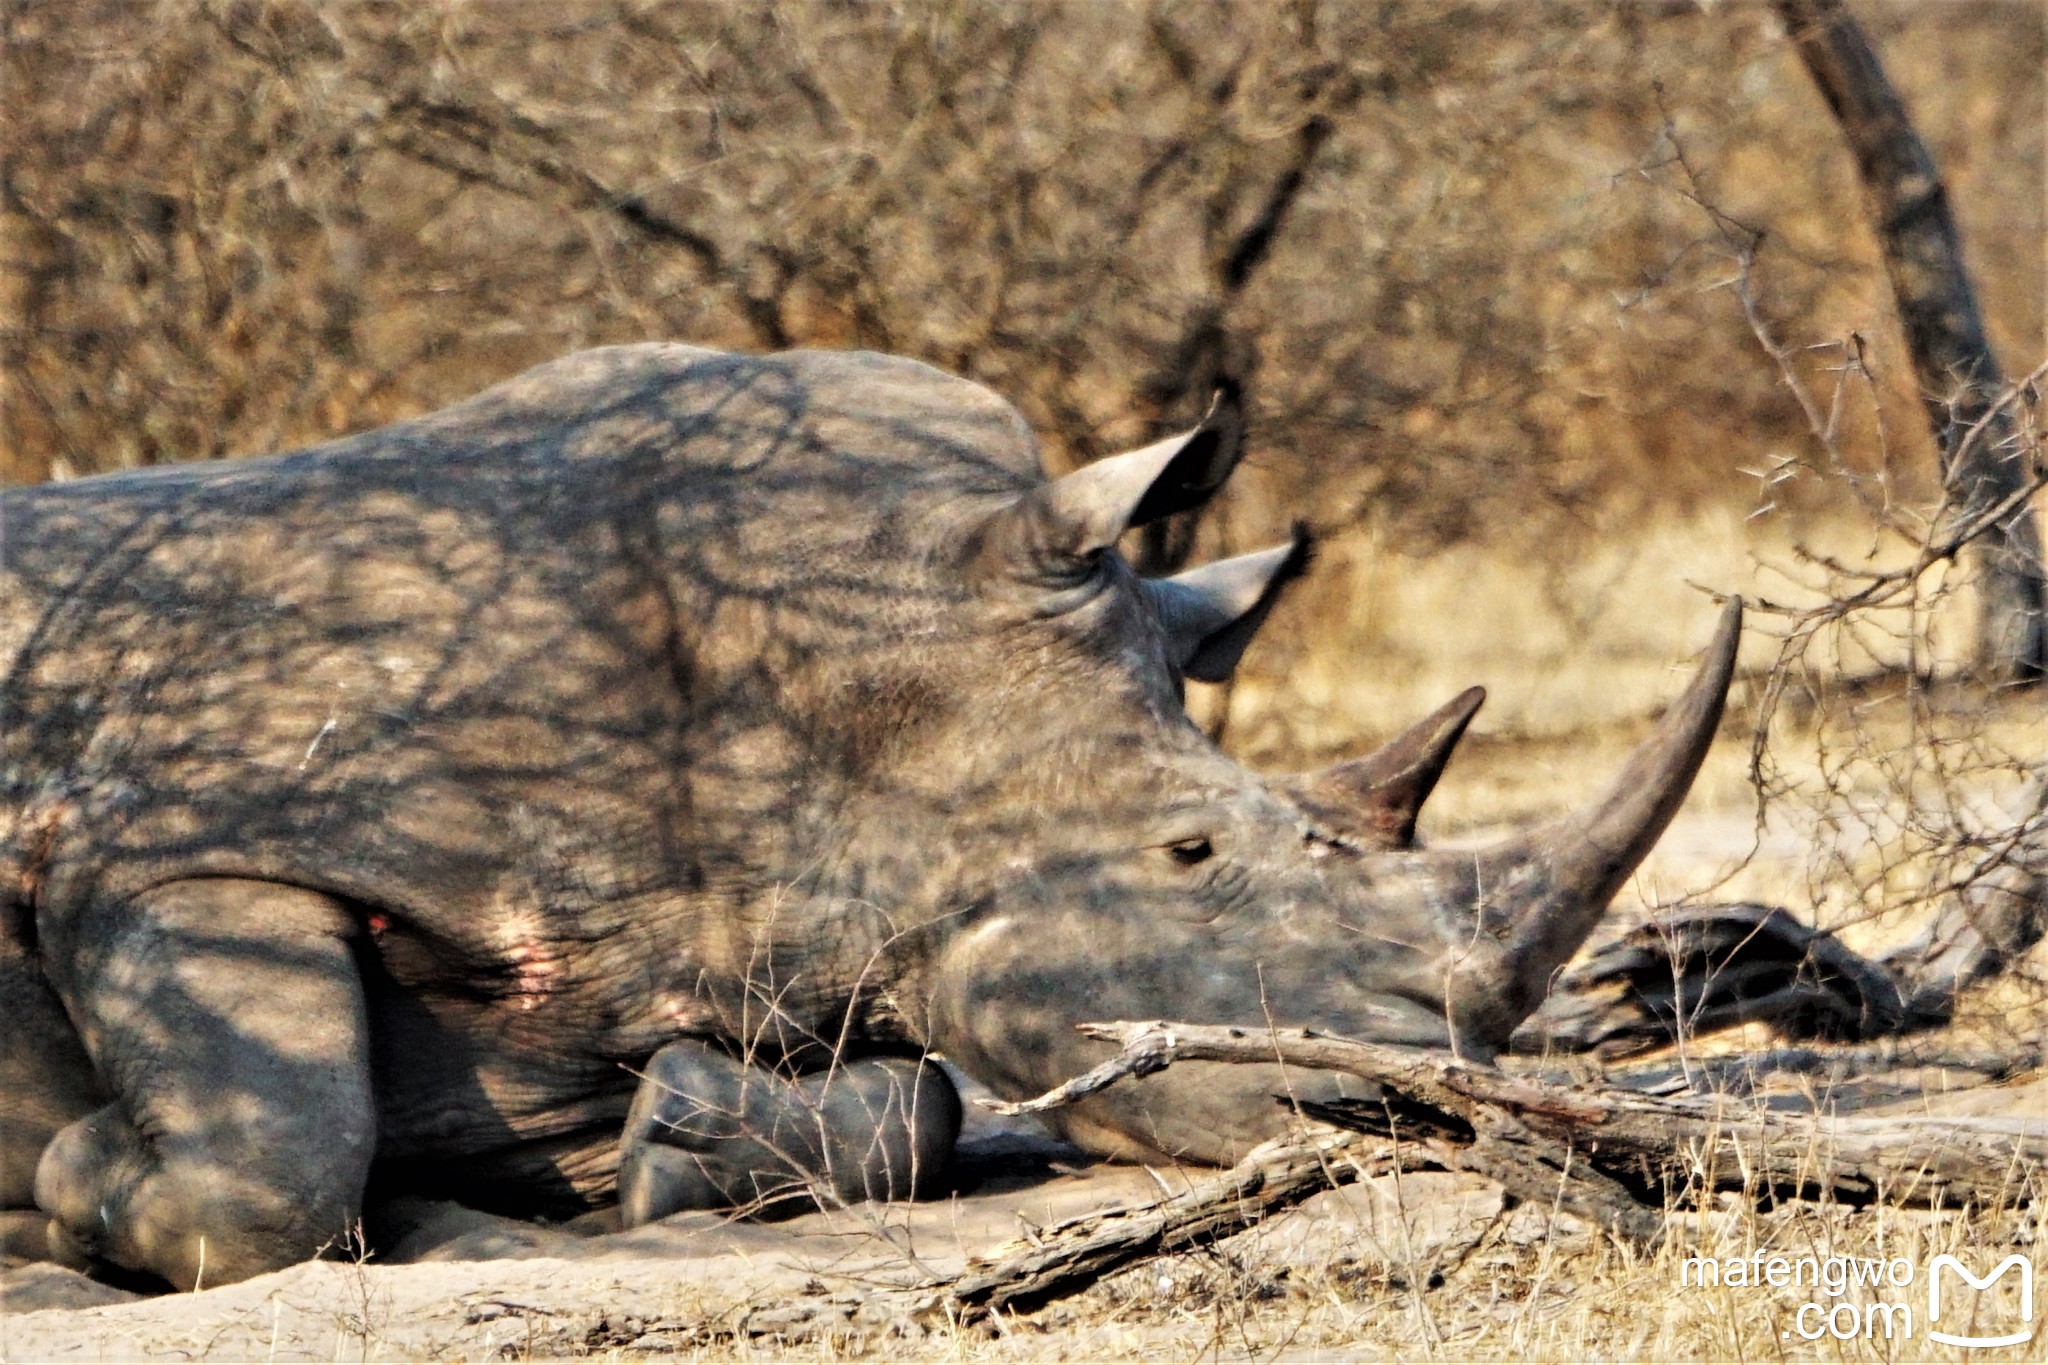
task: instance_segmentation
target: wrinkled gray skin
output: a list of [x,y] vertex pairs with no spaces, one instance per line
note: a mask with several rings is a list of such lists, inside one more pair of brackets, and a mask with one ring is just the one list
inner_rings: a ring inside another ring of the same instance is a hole
[[[949,1168],[961,1117],[959,1098],[939,1068],[898,1059],[856,1060],[804,1076],[784,1076],[695,1039],[669,1044],[650,1059],[620,1142],[619,1209],[622,1224],[632,1228],[682,1210],[724,1208],[770,1211],[802,1203],[908,1198],[939,1186]],[[1414,848],[1417,813],[1486,694],[1472,687],[1367,757],[1291,783],[1293,799],[1362,851]],[[1215,1079],[1230,1084],[1227,1068]]]
[[[1343,815],[1357,771],[1272,783],[1226,759],[1185,720],[1179,680],[1225,674],[1299,556],[1290,548],[1143,585],[1111,547],[1124,528],[1198,504],[1235,459],[1234,417],[1047,484],[1019,415],[987,390],[901,359],[817,352],[758,358],[640,345],[572,355],[442,413],[277,459],[176,467],[8,492],[0,507],[0,1208],[48,1213],[53,1245],[189,1285],[245,1278],[334,1245],[369,1197],[418,1189],[504,1213],[569,1213],[611,1196],[635,1068],[671,1041],[698,1038],[784,1072],[936,1049],[1003,1095],[1034,1094],[1104,1056],[1071,1025],[1102,1017],[1294,1024],[1485,1054],[1502,1045],[1676,808],[1717,719],[1737,626],[1731,609],[1704,671],[1605,799],[1527,838],[1475,853],[1375,852]],[[1068,1136],[1103,1153],[1223,1161],[1281,1128],[1273,1097],[1301,1075],[1180,1066],[1070,1111]]]

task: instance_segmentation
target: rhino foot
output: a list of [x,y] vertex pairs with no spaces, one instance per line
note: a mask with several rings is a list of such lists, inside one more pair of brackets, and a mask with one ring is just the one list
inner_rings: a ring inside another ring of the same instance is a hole
[[310,892],[257,881],[205,879],[171,883],[124,904],[98,908],[95,940],[73,980],[58,983],[114,1101],[63,1128],[44,1151],[35,1176],[35,1202],[56,1221],[51,1241],[96,1260],[158,1276],[181,1289],[225,1283],[293,1264],[341,1242],[355,1222],[376,1137],[363,993],[348,943],[353,921],[333,900]]
[[630,1229],[683,1210],[732,1208],[754,1213],[786,1211],[795,1205],[905,1199],[926,1193],[944,1180],[962,1119],[958,1094],[940,1067],[931,1062],[892,1058],[854,1061],[794,1079],[734,1059],[712,1045],[688,1039],[665,1047],[649,1063],[622,1137],[619,1183],[621,1222]]

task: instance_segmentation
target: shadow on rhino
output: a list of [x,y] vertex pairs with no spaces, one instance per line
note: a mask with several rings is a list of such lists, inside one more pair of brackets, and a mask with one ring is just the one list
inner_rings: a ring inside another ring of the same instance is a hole
[[[1298,543],[1146,582],[1114,550],[1125,530],[1197,506],[1220,488],[1239,452],[1239,414],[1222,405],[1194,431],[1047,482],[1020,415],[987,390],[908,361],[863,354],[730,355],[648,344],[569,356],[441,413],[283,457],[140,471],[0,494],[0,1208],[10,1242],[194,1285],[252,1276],[335,1246],[373,1192],[457,1197],[500,1213],[566,1215],[608,1202],[624,1179],[629,1216],[780,1198],[805,1170],[848,1198],[915,1193],[949,1149],[959,1106],[928,1050],[1008,1098],[1037,1093],[1105,1056],[1072,1025],[1116,1017],[1303,1026],[1490,1057],[1534,1006],[1679,804],[1717,724],[1740,623],[1731,605],[1699,675],[1604,797],[1547,827],[1480,851],[1413,849],[1413,814],[1479,698],[1469,693],[1380,754],[1318,773],[1268,779],[1224,757],[1183,715],[1182,680],[1226,677],[1307,548]],[[1081,1103],[1058,1117],[1071,1141],[1113,1157],[1226,1162],[1287,1124],[1275,1094],[1339,1094],[1343,1077],[1193,1064]]]

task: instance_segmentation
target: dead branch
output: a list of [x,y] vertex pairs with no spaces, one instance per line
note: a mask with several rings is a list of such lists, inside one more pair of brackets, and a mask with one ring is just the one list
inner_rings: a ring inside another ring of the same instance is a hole
[[[1562,1089],[1532,1084],[1448,1054],[1340,1039],[1306,1030],[1280,1029],[1256,1032],[1224,1026],[1113,1023],[1081,1025],[1083,1033],[1117,1043],[1155,1070],[1176,1060],[1293,1064],[1354,1073],[1396,1092],[1376,1100],[1298,1106],[1307,1117],[1398,1140],[1422,1139],[1417,1164],[1486,1176],[1522,1202],[1553,1203],[1640,1246],[1656,1242],[1662,1225],[1659,1215],[1581,1151],[1573,1131],[1576,1124],[1597,1125],[1609,1117],[1606,1109]],[[1531,1122],[1553,1125],[1547,1133],[1531,1126]]]
[[1595,948],[1554,984],[1542,1006],[1518,1030],[1510,1046],[1524,1055],[1587,1052],[1610,1058],[1640,1053],[1727,1027],[1761,1023],[1783,1040],[1866,1041],[1935,1029],[1950,1022],[1966,989],[2012,968],[2048,931],[2048,870],[2044,870],[2041,823],[2048,787],[2039,787],[2030,802],[2031,813],[2007,831],[1940,897],[1938,914],[1916,939],[1872,960],[1857,954],[1832,933],[1808,925],[1782,908],[1751,903],[1694,905],[1660,913]]
[[773,1338],[788,1342],[896,1330],[921,1331],[924,1324],[978,1325],[1001,1313],[1027,1311],[1078,1292],[1143,1260],[1197,1246],[1240,1232],[1327,1189],[1394,1170],[1394,1144],[1354,1133],[1325,1133],[1308,1141],[1266,1144],[1230,1170],[1200,1180],[1182,1193],[1150,1204],[1109,1208],[1064,1222],[995,1248],[952,1277],[901,1287],[814,1296],[749,1311],[727,1324],[634,1321],[626,1332],[606,1322],[587,1344],[594,1348],[702,1344],[720,1340]]
[[1829,1127],[1766,1114],[1729,1115],[1724,1097],[1666,1098],[1599,1085],[1569,1088],[1503,1072],[1447,1053],[1362,1042],[1298,1029],[1253,1030],[1156,1022],[1086,1023],[1082,1032],[1122,1045],[1117,1057],[1034,1100],[986,1106],[1007,1113],[1043,1112],[1183,1060],[1293,1065],[1347,1071],[1385,1087],[1381,1099],[1300,1104],[1305,1116],[1334,1126],[1298,1140],[1265,1144],[1236,1166],[1155,1203],[1096,1211],[999,1247],[948,1278],[756,1307],[725,1323],[660,1321],[602,1324],[587,1345],[608,1348],[770,1338],[787,1342],[985,1323],[1003,1313],[1032,1311],[1150,1258],[1230,1236],[1327,1189],[1401,1169],[1466,1171],[1496,1180],[1513,1198],[1541,1201],[1595,1220],[1632,1245],[1647,1245],[1662,1235],[1663,1210],[1684,1197],[1719,1191],[1870,1202],[1995,1204],[2025,1197],[2028,1171],[2048,1153],[2048,1140],[1953,1130],[1933,1121],[1890,1121]]
[[1111,1059],[1033,1099],[1013,1102],[985,1096],[975,1098],[976,1105],[995,1113],[1012,1116],[1036,1113],[1068,1105],[1102,1090],[1123,1079],[1148,1075],[1162,1069],[1174,1059],[1177,1040],[1173,1032],[1168,1029],[1154,1032],[1134,1041]]
[[[1171,1059],[1288,1064],[1349,1071],[1474,1132],[1473,1151],[1449,1155],[1453,1167],[1488,1175],[1522,1197],[1530,1195],[1492,1165],[1533,1162],[1546,1171],[1571,1172],[1575,1160],[1591,1168],[1575,1193],[1599,1211],[1602,1195],[1594,1175],[1632,1193],[1646,1214],[1674,1201],[1713,1191],[1735,1191],[1763,1197],[1826,1198],[1857,1205],[1883,1200],[1933,1206],[1994,1204],[2014,1197],[2017,1173],[2048,1155],[2048,1139],[1969,1131],[1934,1120],[1904,1120],[1878,1127],[1843,1127],[1764,1112],[1731,1113],[1722,1097],[1657,1097],[1604,1086],[1562,1088],[1441,1053],[1360,1042],[1299,1030],[1256,1031],[1221,1026],[1120,1022],[1082,1025],[1084,1033],[1129,1047],[1158,1050],[1154,1034],[1171,1031]],[[1384,1102],[1346,1101],[1305,1107],[1311,1116],[1373,1132],[1383,1120]],[[1601,1221],[1623,1233],[1647,1225],[1639,1217],[1617,1213]]]
[[1010,1244],[970,1267],[947,1288],[943,1307],[954,1319],[1002,1310],[1025,1310],[1075,1292],[1139,1260],[1208,1242],[1241,1231],[1324,1190],[1394,1169],[1391,1147],[1342,1133],[1306,1142],[1269,1144],[1224,1173],[1199,1182],[1180,1194],[1145,1207],[1114,1209],[1078,1218],[1042,1233],[1036,1243]]
[[1592,1052],[1607,1058],[1631,1055],[1731,1026],[1759,1022],[1783,1039],[1867,1040],[1931,1026],[1946,1019],[1909,1012],[1906,987],[1884,965],[1867,960],[1827,932],[1812,928],[1780,907],[1743,903],[1688,906],[1659,914],[1598,947],[1557,982],[1537,1012],[1518,1030],[1511,1047],[1521,1053]]

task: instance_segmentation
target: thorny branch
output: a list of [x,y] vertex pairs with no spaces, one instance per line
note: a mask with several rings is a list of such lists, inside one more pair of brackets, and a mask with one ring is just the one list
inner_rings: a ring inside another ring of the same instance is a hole
[[[1763,302],[1764,231],[1723,211],[1665,108],[1666,158],[1644,171],[1673,167],[1672,193],[1707,217],[1712,237],[1701,245],[1728,260],[1732,269],[1703,287],[1732,294],[1748,331],[1796,406],[1812,451],[1775,452],[1749,472],[1762,483],[1752,521],[1781,507],[1781,486],[1808,472],[1857,499],[1870,540],[1864,559],[1796,539],[1783,566],[1757,555],[1759,567],[1796,585],[1786,597],[1745,591],[1758,619],[1775,618],[1778,649],[1755,685],[1748,774],[1755,792],[1758,847],[1801,785],[1815,784],[1808,877],[1816,920],[1837,904],[1863,919],[1911,904],[1932,906],[1938,926],[1922,937],[1931,942],[1965,936],[1985,905],[2004,904],[2017,852],[2042,846],[2039,813],[1986,802],[2044,763],[2036,730],[2001,748],[1999,727],[2024,701],[1996,697],[1997,707],[1938,662],[1969,659],[1942,623],[1970,619],[1950,604],[1960,582],[1984,591],[1980,561],[2026,539],[2021,523],[2047,479],[2034,409],[2048,363],[2013,384],[1985,383],[1986,369],[1930,371],[1912,338],[1907,346],[1923,396],[1948,394],[1930,407],[1943,454],[1929,506],[1902,500],[1871,346],[1862,333],[1804,344],[1784,340]],[[1781,758],[1787,709],[1794,723],[1809,721],[1811,751],[1788,764]],[[1809,379],[1816,354],[1830,356],[1831,394]],[[1981,659],[1988,616],[1978,612],[1977,655]],[[1867,413],[1867,450],[1851,441]],[[1769,244],[1779,257],[1799,255],[1775,236]],[[1981,474],[1996,469],[1995,489]]]
[[[1980,601],[1977,662],[1993,674],[2018,683],[2036,681],[2048,665],[2041,542],[2024,487],[2032,467],[2004,403],[1986,408],[1987,400],[2001,388],[2001,372],[1986,331],[1975,285],[1964,261],[1961,237],[1939,170],[1868,36],[1841,0],[1777,0],[1776,7],[1797,53],[1842,129],[1854,157],[1933,434],[1941,448],[1945,489],[1959,496],[1966,515],[1996,501],[2006,513],[1968,542]],[[1988,425],[1996,436],[1987,446],[1973,443]]]

